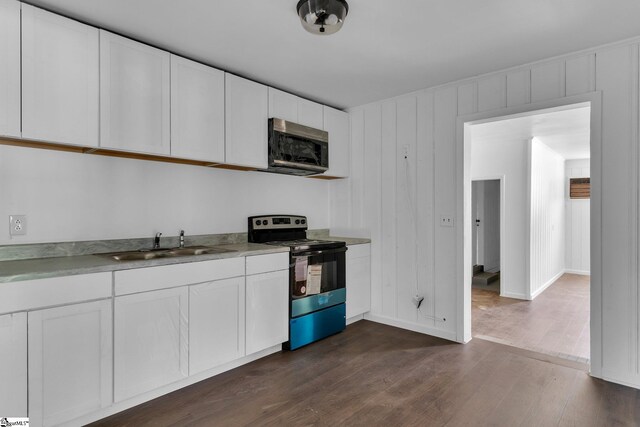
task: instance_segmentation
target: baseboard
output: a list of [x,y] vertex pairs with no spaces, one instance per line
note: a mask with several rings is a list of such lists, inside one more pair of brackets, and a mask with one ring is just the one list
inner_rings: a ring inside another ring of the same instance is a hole
[[637,389],[640,389],[640,375],[631,375],[606,369],[602,369],[602,375],[598,376],[597,377],[607,381],[619,384]]
[[565,272],[565,270],[562,270],[558,273],[548,281],[540,288],[532,293],[531,296],[531,300],[533,300],[562,276]]
[[456,336],[456,332],[450,332],[431,327],[425,325],[407,321],[369,313],[366,313],[363,319],[375,322],[391,326],[441,338],[452,341],[457,342]]
[[565,268],[564,273],[573,274],[579,275],[590,276],[590,271],[576,270],[570,269],[566,269]]
[[527,296],[524,294],[508,292],[501,292],[500,295],[502,297],[512,298],[515,299],[528,300]]
[[63,426],[72,426],[85,425],[113,415],[164,395],[207,379],[274,353],[282,351],[282,345],[277,345],[218,367],[190,376],[182,380],[120,402],[116,402],[109,406],[100,410],[63,424]]
[[363,320],[364,320],[364,314],[360,314],[347,319],[346,321],[346,325],[349,325],[358,321]]

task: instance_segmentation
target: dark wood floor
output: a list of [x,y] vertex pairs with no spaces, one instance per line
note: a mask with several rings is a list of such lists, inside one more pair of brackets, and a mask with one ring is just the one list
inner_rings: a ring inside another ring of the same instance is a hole
[[291,426],[303,425],[422,426],[640,426],[640,391],[592,378],[583,371],[538,360],[527,356],[527,352],[476,338],[466,346],[416,333],[362,320],[348,327],[345,332],[297,351],[278,353],[157,399],[96,423],[95,426],[229,426],[262,425]]
[[515,299],[500,297],[498,293],[473,287],[472,292],[472,330],[473,336],[490,339],[528,349],[584,362],[588,362],[590,355],[590,277],[572,274],[565,274],[531,302]]

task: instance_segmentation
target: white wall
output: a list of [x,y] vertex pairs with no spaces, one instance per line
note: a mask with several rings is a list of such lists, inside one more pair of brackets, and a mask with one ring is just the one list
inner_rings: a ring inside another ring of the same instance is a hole
[[528,228],[526,211],[527,203],[527,184],[528,140],[509,140],[481,141],[471,139],[471,180],[487,179],[487,177],[504,176],[505,188],[505,204],[504,263],[501,267],[501,296],[523,299],[527,298],[526,257],[527,232]]
[[565,163],[565,170],[566,226],[565,233],[566,237],[565,242],[565,268],[567,272],[586,275],[590,274],[590,199],[570,199],[569,182],[569,178],[581,178],[590,177],[590,159],[581,159],[579,160],[567,160]]
[[[640,387],[640,296],[638,284],[639,240],[638,190],[640,182],[638,123],[639,76],[638,39],[568,55],[412,93],[352,109],[352,176],[348,181],[331,183],[331,225],[369,229],[374,243],[372,250],[372,310],[371,319],[460,341],[470,338],[464,332],[471,327],[464,315],[471,307],[458,302],[464,300],[463,223],[451,228],[438,226],[441,216],[453,216],[456,222],[462,221],[466,196],[463,183],[468,179],[463,168],[464,146],[460,141],[458,117],[499,116],[522,110],[573,102],[572,96],[597,92],[590,97],[603,100],[591,116],[603,121],[592,122],[591,137],[602,141],[602,151],[592,146],[592,161],[602,159],[597,168],[592,164],[593,194],[591,203],[602,207],[601,217],[591,219],[602,226],[601,233],[591,235],[594,246],[591,283],[592,289],[592,336],[591,367],[593,375]],[[420,313],[406,298],[415,292],[415,284],[426,297]],[[408,163],[402,157],[404,144],[408,146]],[[340,201],[350,201],[348,208],[336,204]]]
[[530,286],[528,298],[532,299],[536,297],[561,276],[564,271],[565,221],[564,196],[564,172],[565,160],[561,155],[552,150],[537,138],[533,138],[531,142],[531,166],[530,193],[531,197],[530,212]]
[[308,216],[310,228],[328,228],[328,183],[318,180],[256,172],[242,172],[192,166],[6,146],[0,146],[0,219],[7,222],[10,214],[26,214],[28,218],[28,235],[9,238],[9,227],[0,227],[0,244],[111,239],[152,236],[159,231],[167,235],[177,235],[182,228],[189,235],[247,231],[247,216],[258,214],[299,214]]

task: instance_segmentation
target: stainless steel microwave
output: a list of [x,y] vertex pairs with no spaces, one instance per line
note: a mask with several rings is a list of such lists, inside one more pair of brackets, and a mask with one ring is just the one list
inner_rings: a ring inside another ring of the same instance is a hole
[[268,172],[280,173],[292,175],[307,175],[320,174],[328,170],[329,165],[328,144],[328,132],[276,118],[270,118],[269,123],[268,148]]

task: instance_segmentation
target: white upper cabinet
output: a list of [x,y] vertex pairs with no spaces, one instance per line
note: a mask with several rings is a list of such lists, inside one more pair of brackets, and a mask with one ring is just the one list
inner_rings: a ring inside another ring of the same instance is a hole
[[226,89],[226,109],[226,150],[225,163],[250,168],[266,168],[268,161],[268,152],[267,148],[268,136],[268,87],[261,84],[226,73],[225,85]]
[[269,118],[277,118],[282,119],[303,125],[319,129],[323,129],[323,106],[319,104],[301,98],[296,96],[273,88],[269,88]]
[[100,125],[101,133],[100,146],[117,150],[166,155],[170,155],[170,54],[166,52],[105,31],[100,30]]
[[4,385],[0,390],[0,413],[14,417],[27,417],[27,314],[22,312],[0,316],[0,340],[5,350],[0,353],[0,380]]
[[0,135],[15,137],[21,137],[21,122],[20,111],[21,107],[20,78],[20,36],[20,2],[12,0],[0,0]]
[[303,125],[318,129],[323,129],[323,105],[307,100],[299,98],[298,107],[298,123]]
[[99,128],[99,33],[97,29],[23,3],[22,10],[22,137],[30,139],[98,147]]
[[348,113],[325,106],[324,107],[324,130],[328,132],[329,144],[329,169],[324,175],[336,177],[348,177],[349,173],[350,155],[350,119]]
[[225,79],[224,72],[175,55],[171,55],[171,155],[176,157],[220,163],[224,162],[225,150],[224,144],[225,132],[224,128],[225,112]]
[[45,426],[62,424],[109,406],[112,402],[112,311],[111,300],[96,301],[29,312],[28,316],[29,374],[29,416],[32,424]]
[[268,91],[269,97],[269,118],[276,118],[298,123],[298,97],[294,95],[269,87]]

